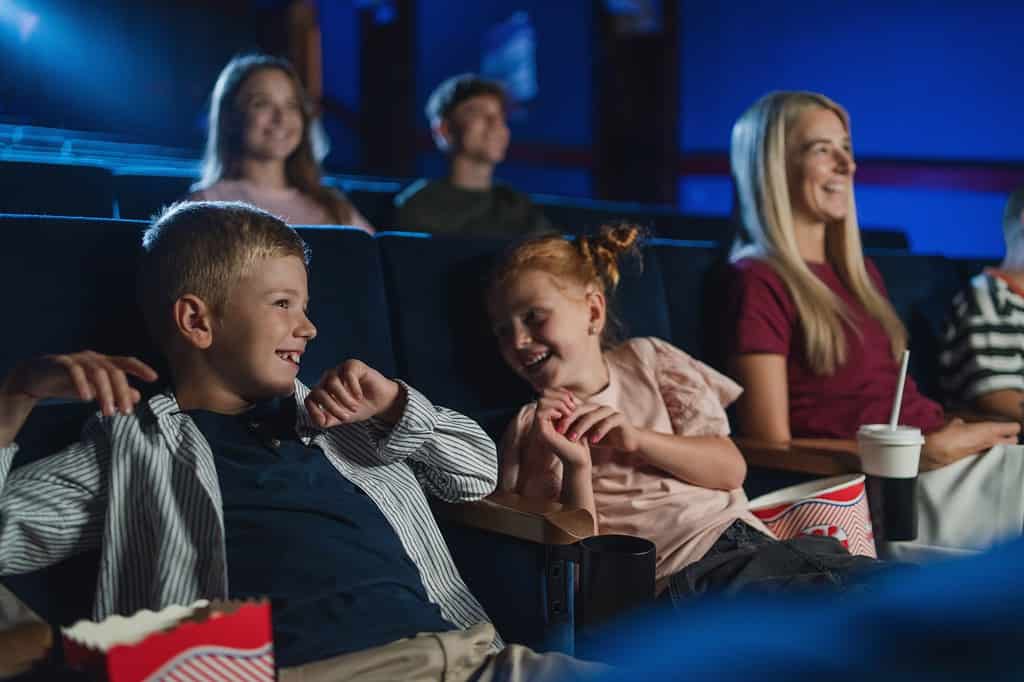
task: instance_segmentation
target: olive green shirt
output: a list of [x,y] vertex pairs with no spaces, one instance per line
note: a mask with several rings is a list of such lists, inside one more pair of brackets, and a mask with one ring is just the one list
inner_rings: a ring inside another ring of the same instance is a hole
[[406,188],[395,199],[398,217],[398,226],[404,229],[434,233],[482,236],[515,236],[546,232],[554,229],[542,212],[532,203],[528,196],[502,184],[495,184],[490,190],[467,190],[456,187],[447,180],[426,180],[420,179]]

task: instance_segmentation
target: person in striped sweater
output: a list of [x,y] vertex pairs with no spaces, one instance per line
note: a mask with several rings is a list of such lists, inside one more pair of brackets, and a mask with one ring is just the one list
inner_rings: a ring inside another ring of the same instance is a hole
[[[148,326],[168,360],[172,388],[145,401],[127,379],[157,380],[156,371],[136,359],[85,352],[37,358],[21,364],[0,384],[0,575],[36,570],[97,547],[101,557],[93,614],[97,618],[207,599],[270,597],[275,655],[281,680],[351,679],[372,671],[380,679],[464,679],[477,673],[512,679],[574,679],[597,669],[560,654],[539,655],[521,646],[504,647],[483,609],[461,579],[428,506],[426,492],[449,502],[477,499],[493,491],[497,477],[496,446],[477,424],[461,414],[432,404],[415,389],[351,358],[326,372],[312,390],[296,380],[302,353],[317,331],[307,314],[307,247],[296,232],[271,214],[240,203],[203,202],[174,205],[145,232],[138,290]],[[16,435],[39,399],[58,398],[97,401],[100,411],[83,429],[81,440],[59,452],[12,471]]]
[[969,285],[954,297],[943,335],[943,347],[940,357],[943,389],[952,402],[968,406],[981,412],[1020,421],[1024,419],[1024,259],[1024,186],[1012,193],[1006,205],[1003,222],[1006,255],[999,268],[988,268],[971,279]]

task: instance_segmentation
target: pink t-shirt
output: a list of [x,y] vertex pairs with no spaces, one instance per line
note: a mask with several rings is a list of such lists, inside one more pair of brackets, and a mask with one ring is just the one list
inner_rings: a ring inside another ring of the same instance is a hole
[[[592,448],[592,477],[599,533],[623,534],[649,538],[657,548],[656,575],[661,587],[665,579],[702,557],[730,524],[739,518],[770,536],[770,532],[750,513],[748,501],[742,489],[727,491],[704,488],[679,480],[667,472],[607,448]],[[609,385],[590,400],[618,409],[634,426],[685,436],[729,435],[729,426],[724,407],[734,401],[742,391],[734,382],[665,341],[651,337],[631,339],[605,355],[609,373]],[[524,406],[506,432],[502,445],[502,459],[518,458],[520,465],[516,491],[527,496],[557,499],[561,486],[561,463],[553,453],[526,447],[525,438],[532,424],[535,404]]]
[[[724,306],[722,338],[730,340],[732,354],[759,353],[776,354],[786,356],[791,434],[795,437],[853,438],[861,424],[887,423],[899,373],[899,366],[891,351],[889,340],[880,322],[868,314],[842,282],[833,268],[828,263],[807,263],[812,272],[847,305],[858,331],[846,327],[847,361],[830,376],[816,375],[806,364],[795,303],[786,286],[772,266],[760,260],[748,258],[734,264]],[[942,407],[921,394],[912,378],[906,380],[900,422],[918,427],[925,433],[941,428],[945,422]],[[870,278],[884,297],[886,290],[881,275],[868,259],[866,265]]]
[[[239,201],[247,203],[277,216],[290,225],[312,225],[335,224],[339,221],[332,218],[325,208],[311,197],[295,188],[277,189],[262,188],[244,179],[222,180],[189,196],[189,200],[204,201]],[[372,233],[373,229],[355,207],[350,205],[351,215],[346,224],[366,229]]]

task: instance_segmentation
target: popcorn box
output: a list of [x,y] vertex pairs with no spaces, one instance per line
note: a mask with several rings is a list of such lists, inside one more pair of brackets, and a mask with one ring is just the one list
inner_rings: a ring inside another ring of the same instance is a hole
[[802,535],[834,536],[852,554],[859,554],[876,558],[876,548],[865,488],[865,476],[861,474],[850,474],[812,481],[778,490],[750,501],[750,509],[779,539],[786,540]]
[[158,612],[143,610],[129,617],[112,616],[99,623],[83,621],[62,630],[66,665],[89,672],[94,678],[111,682],[154,682],[168,680],[182,680],[212,682],[264,681],[273,682],[275,673],[269,601],[264,600],[240,602],[208,602],[202,600],[190,606],[170,606]]

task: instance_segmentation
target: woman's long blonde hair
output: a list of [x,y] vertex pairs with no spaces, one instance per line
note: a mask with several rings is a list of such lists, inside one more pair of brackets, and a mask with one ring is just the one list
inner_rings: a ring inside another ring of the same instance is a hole
[[[748,257],[758,258],[770,264],[782,279],[795,302],[808,365],[818,375],[829,375],[846,362],[848,349],[843,323],[859,333],[852,323],[848,307],[809,268],[800,255],[795,234],[787,176],[787,140],[798,118],[807,108],[816,107],[835,112],[849,133],[849,116],[841,106],[821,94],[806,92],[773,92],[762,97],[737,120],[732,130],[730,159],[736,197],[734,204],[743,229],[733,249],[732,260]],[[826,225],[825,256],[844,284],[872,317],[881,323],[889,339],[893,356],[897,357],[907,345],[907,333],[892,306],[873,283],[867,272],[863,256],[854,200],[851,187],[849,211],[841,224]]]

